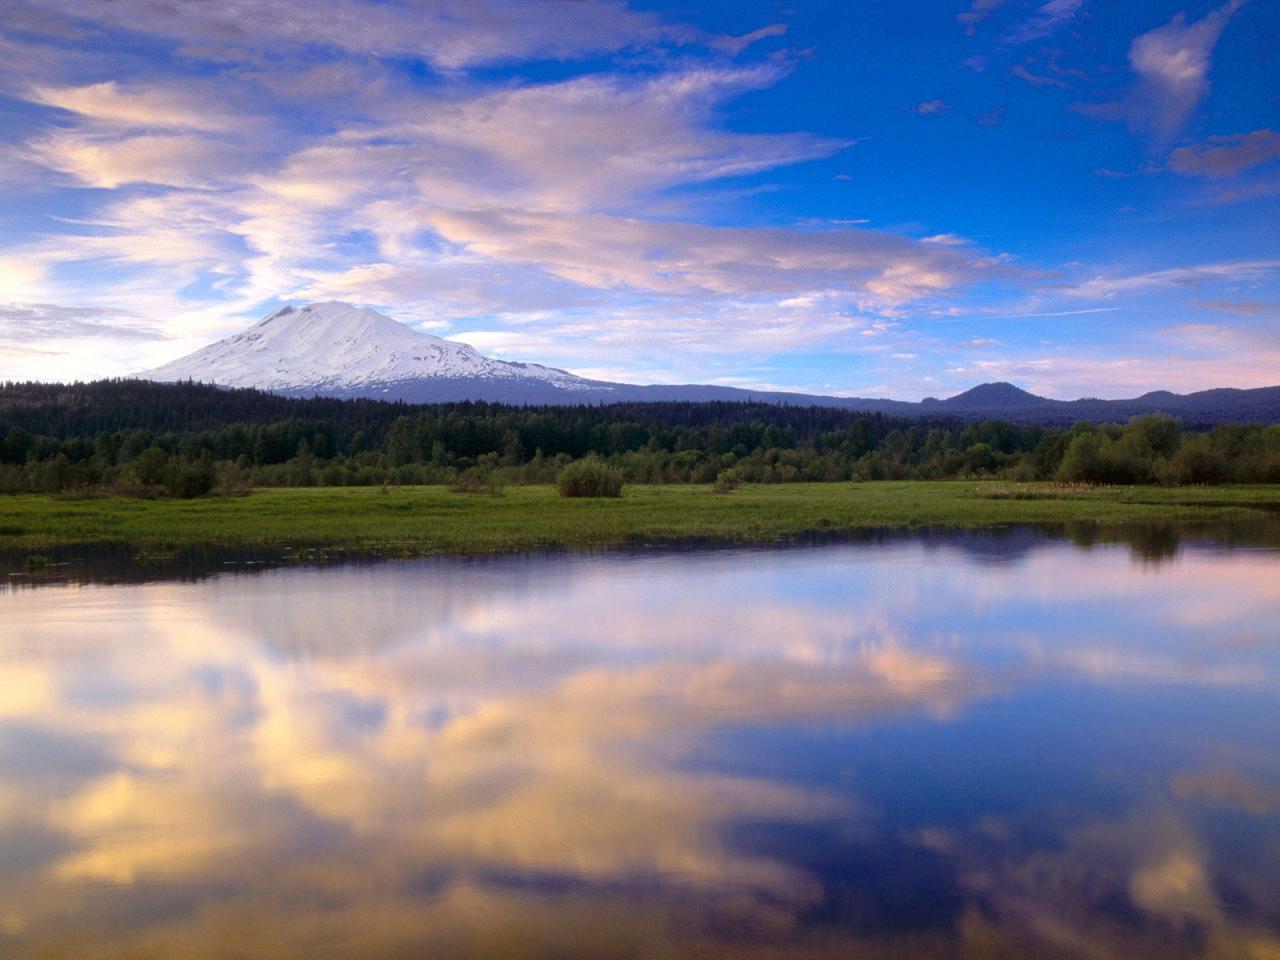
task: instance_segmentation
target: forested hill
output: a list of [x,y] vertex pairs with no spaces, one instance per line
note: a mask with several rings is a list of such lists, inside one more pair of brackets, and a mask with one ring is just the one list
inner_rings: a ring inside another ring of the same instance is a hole
[[[790,406],[764,402],[674,401],[531,407],[482,402],[414,404],[367,399],[295,398],[253,389],[224,389],[196,383],[161,383],[137,380],[108,380],[74,384],[8,383],[0,386],[0,437],[13,428],[60,440],[84,440],[100,434],[140,430],[151,434],[212,432],[237,427],[308,424],[305,432],[322,434],[331,449],[343,451],[358,434],[369,447],[378,447],[397,418],[422,415],[466,425],[463,431],[484,432],[483,423],[518,424],[538,445],[536,435],[545,433],[546,449],[560,448],[579,435],[586,444],[590,433],[622,424],[643,425],[647,434],[685,428],[754,423],[790,432],[802,442],[821,432],[846,429],[854,421],[867,419],[891,428],[916,423],[917,419],[807,405]],[[929,422],[960,424],[962,420],[939,411]]]
[[[658,396],[604,405],[529,407],[557,420],[601,419],[616,421],[638,418],[670,425],[700,426],[716,422],[757,421],[804,431],[828,429],[868,415],[895,420],[929,422],[991,420],[1062,427],[1081,422],[1120,423],[1157,412],[1177,418],[1188,428],[1206,428],[1224,424],[1280,424],[1280,387],[1210,390],[1181,395],[1159,390],[1134,399],[1062,401],[1035,396],[1008,383],[990,383],[944,400],[930,398],[916,404],[898,401],[847,401],[847,405],[826,405],[797,395],[795,403],[766,400],[673,400]],[[16,425],[34,434],[67,438],[126,429],[144,429],[156,432],[217,430],[232,424],[269,424],[291,419],[324,422],[339,432],[379,432],[404,413],[423,408],[454,412],[511,409],[500,403],[468,402],[422,405],[375,399],[289,396],[252,389],[222,389],[199,383],[163,383],[124,379],[72,384],[0,383],[0,422],[7,429]]]
[[554,481],[567,464],[585,457],[603,459],[629,482],[789,481],[974,477],[1102,483],[1280,482],[1280,425],[1220,425],[1207,431],[1156,413],[1111,426],[1080,422],[1066,429],[991,417],[981,420],[945,415],[902,417],[817,406],[766,403],[682,402],[536,407],[467,403],[415,406],[371,400],[293,399],[249,389],[225,390],[195,384],[103,381],[76,385],[8,384],[0,387],[0,493],[104,490],[141,495],[199,495],[213,489],[269,485],[545,483]]

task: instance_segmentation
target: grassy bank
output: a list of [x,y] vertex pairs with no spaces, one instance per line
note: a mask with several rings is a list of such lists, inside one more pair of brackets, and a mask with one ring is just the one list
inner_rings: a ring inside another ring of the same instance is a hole
[[83,543],[130,542],[145,548],[170,549],[195,545],[324,547],[404,556],[495,553],[548,546],[600,546],[638,540],[663,541],[697,538],[742,542],[764,541],[816,531],[920,525],[980,526],[1024,522],[1158,523],[1235,520],[1261,516],[1258,506],[1280,507],[1280,485],[1202,488],[1125,487],[1078,489],[982,482],[905,482],[751,485],[721,496],[702,486],[634,486],[614,500],[561,499],[550,487],[517,487],[493,497],[456,493],[442,487],[270,489],[243,496],[217,496],[195,500],[144,500],[115,497],[79,500],[27,495],[0,498],[0,550],[29,550]]

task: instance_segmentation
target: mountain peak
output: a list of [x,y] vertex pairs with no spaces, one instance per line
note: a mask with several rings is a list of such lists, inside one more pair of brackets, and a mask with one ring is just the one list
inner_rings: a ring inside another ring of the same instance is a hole
[[944,405],[969,409],[998,408],[1004,409],[1031,406],[1043,403],[1044,399],[1022,389],[1011,383],[1002,381],[981,384],[943,401]]
[[328,301],[299,306],[286,306],[266,316],[251,327],[162,367],[140,374],[143,378],[165,381],[192,379],[224,386],[239,386],[281,391],[349,391],[386,392],[393,385],[422,380],[531,381],[566,390],[576,389],[588,382],[565,372],[535,364],[513,363],[484,357],[470,345],[423,333],[370,308],[339,301]]

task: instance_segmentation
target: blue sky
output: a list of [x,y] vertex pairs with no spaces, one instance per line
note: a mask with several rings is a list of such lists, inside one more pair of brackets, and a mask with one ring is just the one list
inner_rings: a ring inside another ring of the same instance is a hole
[[548,363],[591,376],[640,382],[705,382],[911,398],[949,395],[981,381],[1007,379],[1040,393],[1064,397],[1280,384],[1280,4],[1263,1],[1219,3],[979,0],[964,2],[594,3],[583,0],[238,0],[234,2],[10,0],[0,27],[0,379],[113,376],[159,364],[237,330],[282,303],[334,298],[372,305],[425,331],[467,341],[495,356]]

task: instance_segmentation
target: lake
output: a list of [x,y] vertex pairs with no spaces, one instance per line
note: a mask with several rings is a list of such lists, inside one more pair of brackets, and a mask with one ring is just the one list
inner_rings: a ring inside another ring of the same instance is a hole
[[853,542],[759,549],[657,550],[201,572],[186,579],[12,576],[0,596],[0,956],[22,958],[795,957],[1280,958],[1280,548],[1264,524],[1236,538],[1165,530],[1071,540],[1036,530],[872,536]]

